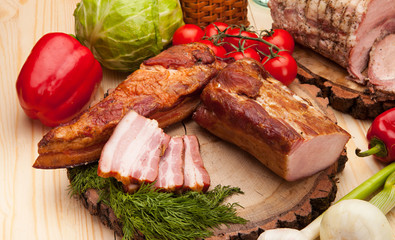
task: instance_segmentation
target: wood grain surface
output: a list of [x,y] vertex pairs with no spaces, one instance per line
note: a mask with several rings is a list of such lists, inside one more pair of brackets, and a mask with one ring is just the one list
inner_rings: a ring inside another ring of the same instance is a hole
[[[69,33],[74,33],[74,23],[73,12],[78,0],[0,0],[0,79],[2,100],[0,104],[1,123],[0,128],[0,239],[52,239],[92,239],[99,240],[116,238],[111,230],[101,224],[98,218],[91,216],[81,203],[68,195],[68,181],[65,169],[53,170],[36,170],[31,167],[37,156],[37,143],[49,129],[38,122],[28,119],[19,105],[15,88],[15,84],[19,71],[35,43],[45,33],[57,31]],[[337,176],[339,178],[337,200],[383,167],[382,165],[370,157],[361,159],[355,156],[354,151],[355,147],[366,148],[367,144],[365,134],[372,121],[367,120],[356,120],[349,115],[334,111],[339,124],[353,136],[347,145],[349,160],[343,172]],[[271,27],[271,20],[268,8],[260,7],[250,0],[249,11],[250,24],[260,29]],[[104,70],[104,80],[97,95],[101,97],[107,89],[116,86],[127,75]],[[387,216],[395,231],[395,211],[391,211]]]
[[347,70],[343,68],[339,65],[308,48],[297,45],[294,51],[293,56],[298,63],[298,76],[301,82],[318,86],[321,90],[320,95],[329,99],[330,105],[335,109],[341,112],[349,114],[355,118],[360,119],[373,119],[381,113],[391,108],[395,107],[395,95],[386,93],[379,90],[372,92],[368,86],[364,86],[353,81],[350,81]]

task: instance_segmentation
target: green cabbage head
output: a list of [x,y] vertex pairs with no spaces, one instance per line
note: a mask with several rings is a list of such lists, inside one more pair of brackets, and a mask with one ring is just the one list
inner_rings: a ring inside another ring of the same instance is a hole
[[99,62],[105,67],[109,69],[124,71],[133,71],[137,69],[143,60],[156,55],[171,43],[172,37],[175,30],[184,24],[181,7],[178,0],[82,0],[77,6],[74,12],[75,22],[75,31],[77,39],[91,50]]

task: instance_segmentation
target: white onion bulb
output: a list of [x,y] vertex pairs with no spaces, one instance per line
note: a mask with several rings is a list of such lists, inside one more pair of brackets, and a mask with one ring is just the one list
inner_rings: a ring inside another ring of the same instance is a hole
[[359,240],[363,239],[370,240],[393,240],[393,236],[391,227],[386,217],[378,208],[366,201],[354,199],[340,201],[329,208],[324,214],[320,227],[320,240]]

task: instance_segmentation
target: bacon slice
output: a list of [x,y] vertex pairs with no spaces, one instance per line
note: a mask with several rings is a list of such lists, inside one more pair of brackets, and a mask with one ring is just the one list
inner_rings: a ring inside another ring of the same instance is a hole
[[138,189],[140,184],[155,182],[154,186],[159,189],[169,191],[179,191],[183,186],[183,190],[206,191],[210,185],[210,178],[204,166],[203,161],[200,155],[199,144],[196,136],[170,137],[159,127],[157,121],[146,118],[132,110],[119,122],[112,135],[104,147],[99,162],[98,171],[98,175],[105,178],[112,177],[123,183],[124,190],[128,192],[133,192]]
[[104,147],[99,162],[98,171],[98,175],[102,177],[114,177],[125,185],[129,185],[134,183],[151,182],[155,181],[158,175],[159,161],[170,140],[170,136],[166,134],[158,126],[157,121],[148,119],[138,114],[132,110],[122,119],[114,131],[111,137]]
[[39,168],[58,168],[75,166],[97,161],[104,145],[110,137],[116,126],[123,116],[132,109],[143,116],[158,120],[160,127],[165,127],[181,120],[191,115],[199,103],[199,95],[206,84],[224,67],[225,63],[217,61],[213,52],[205,44],[193,43],[193,44],[173,46],[154,57],[144,62],[139,69],[133,73],[103,100],[93,106],[79,117],[68,123],[50,130],[38,144],[38,151],[39,155],[32,167]]
[[200,154],[200,149],[198,140],[196,136],[191,135],[187,135],[183,137],[185,150],[185,154],[184,177],[184,182],[183,189],[186,190],[199,191],[203,191],[203,192],[207,191],[210,185],[210,178],[208,173],[204,166],[202,158]]
[[155,183],[155,187],[161,189],[168,191],[176,191],[180,189],[183,185],[184,179],[184,142],[182,137],[172,137],[166,150],[159,163],[159,171],[158,176]]

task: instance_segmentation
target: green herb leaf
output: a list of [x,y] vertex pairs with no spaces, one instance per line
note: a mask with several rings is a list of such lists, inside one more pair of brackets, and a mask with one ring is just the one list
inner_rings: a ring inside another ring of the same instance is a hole
[[206,238],[213,235],[212,229],[224,224],[226,225],[236,223],[243,224],[248,221],[236,215],[236,208],[241,207],[238,203],[228,204],[223,204],[224,200],[230,195],[243,193],[240,188],[227,186],[217,186],[213,189],[205,193],[191,191],[180,194],[161,192],[154,189],[151,184],[143,184],[135,194],[127,194],[122,191],[122,187],[114,178],[102,178],[97,175],[97,164],[70,169],[68,173],[71,180],[70,189],[71,195],[84,193],[87,189],[92,188],[99,189],[101,201],[111,207],[117,217],[122,223],[123,227],[124,239],[132,239],[138,232],[143,234],[146,239],[187,239]]

